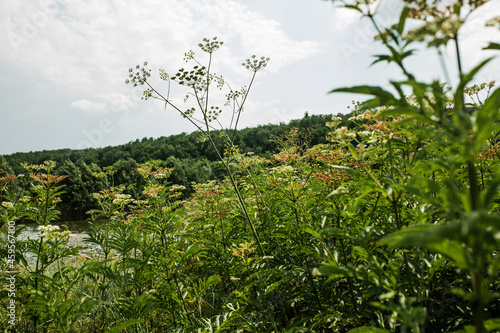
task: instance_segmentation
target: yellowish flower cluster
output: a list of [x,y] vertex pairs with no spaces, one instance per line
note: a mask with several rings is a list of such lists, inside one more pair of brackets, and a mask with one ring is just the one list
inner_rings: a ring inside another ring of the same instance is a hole
[[232,255],[233,253],[233,256],[243,257],[246,256],[255,251],[255,249],[256,248],[252,247],[255,243],[256,242],[249,242],[251,243],[246,242],[245,243],[241,243],[239,244],[239,248],[234,249]]
[[278,174],[286,173],[290,173],[294,171],[294,168],[291,166],[287,165],[283,165],[281,166],[277,166],[279,167],[272,168],[272,172]]
[[175,184],[171,186],[169,190],[169,191],[173,192],[171,191],[177,191],[177,190],[181,191],[186,189],[186,187],[182,185],[179,185]]
[[153,185],[146,186],[143,191],[143,192],[146,196],[153,197],[157,197],[165,188],[165,186],[163,186],[156,184],[151,184]]
[[113,204],[121,205],[125,205],[133,201],[133,200],[129,194],[115,194],[115,199],[113,200]]
[[60,230],[59,226],[52,225],[49,225],[45,226],[39,226],[38,229],[41,232],[40,237],[48,239],[51,239],[66,240],[75,236],[74,235],[68,230],[62,231],[58,231]]
[[8,209],[12,209],[14,208],[14,204],[11,202],[4,201],[1,205],[6,208]]

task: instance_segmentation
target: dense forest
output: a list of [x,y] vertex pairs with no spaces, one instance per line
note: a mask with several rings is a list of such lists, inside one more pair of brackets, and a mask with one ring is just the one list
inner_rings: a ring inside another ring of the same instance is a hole
[[[7,173],[22,174],[26,172],[21,163],[40,164],[48,160],[54,161],[56,165],[55,173],[68,176],[62,183],[66,188],[59,207],[64,220],[81,220],[87,218],[86,212],[96,207],[96,202],[91,195],[111,185],[123,185],[128,188],[127,192],[136,197],[143,179],[133,170],[141,164],[151,160],[162,160],[162,166],[175,169],[169,179],[173,183],[187,187],[186,195],[192,194],[192,183],[202,183],[215,179],[222,179],[224,174],[217,157],[207,142],[200,142],[200,132],[184,133],[155,139],[151,138],[138,139],[123,145],[95,149],[91,148],[80,150],[64,149],[49,151],[18,153],[4,156],[4,162],[0,159],[0,176]],[[330,119],[332,115],[310,115],[306,112],[303,118],[276,125],[263,125],[253,128],[246,128],[235,131],[234,143],[243,153],[252,152],[263,157],[269,157],[278,152],[278,147],[273,141],[288,132],[292,127],[307,131],[307,146],[326,142],[327,127],[325,125]],[[99,178],[94,175],[101,173],[105,169],[113,169],[112,179]],[[224,141],[216,130],[213,135],[217,145],[224,150]],[[349,124],[349,115],[341,115],[345,124]]]

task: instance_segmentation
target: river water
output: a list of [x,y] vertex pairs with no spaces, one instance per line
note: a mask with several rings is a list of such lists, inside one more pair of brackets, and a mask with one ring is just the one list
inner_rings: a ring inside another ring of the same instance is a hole
[[[87,237],[86,231],[90,230],[90,223],[84,220],[82,221],[57,221],[50,224],[59,226],[61,230],[64,230],[64,226],[75,236],[71,238],[70,237],[68,245],[73,247],[80,246],[86,248],[81,251],[82,254],[93,252],[99,252],[100,249],[98,245],[92,243],[88,243],[83,240]],[[34,223],[23,223],[22,225],[27,226],[21,234],[20,233],[19,239],[25,240],[29,238],[37,240],[40,238],[40,232],[38,229],[39,225]],[[28,254],[26,258],[31,265],[36,259],[32,254]],[[106,221],[99,221],[96,223],[106,223]]]

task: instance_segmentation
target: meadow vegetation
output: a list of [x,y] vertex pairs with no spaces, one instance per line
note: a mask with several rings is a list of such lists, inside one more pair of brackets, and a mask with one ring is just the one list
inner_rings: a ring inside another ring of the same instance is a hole
[[[312,144],[307,130],[294,129],[273,138],[280,151],[268,157],[241,151],[234,142],[235,132],[255,76],[267,65],[269,58],[253,56],[243,63],[250,73],[248,86],[235,90],[213,71],[212,60],[222,43],[215,38],[202,40],[203,62],[191,51],[185,54],[191,69],[180,69],[175,75],[159,72],[169,89],[174,82],[189,92],[188,105],[176,105],[151,82],[147,64],[131,68],[128,83],[144,88],[144,99],[157,99],[192,123],[217,157],[226,177],[192,184],[192,195],[185,196],[186,187],[170,181],[176,170],[160,160],[145,161],[133,169],[140,181],[134,191],[121,185],[111,185],[115,171],[111,167],[94,174],[108,185],[91,194],[98,208],[89,211],[89,220],[94,223],[85,242],[99,245],[99,252],[82,254],[83,247],[68,246],[71,231],[59,230],[50,224],[59,217],[57,206],[64,191],[64,175],[54,174],[55,163],[24,164],[25,175],[4,174],[0,179],[2,233],[7,237],[9,221],[28,219],[38,223],[42,236],[37,240],[16,238],[14,250],[17,268],[16,325],[8,326],[8,289],[1,289],[0,327],[23,332],[477,332],[492,332],[500,330],[499,278],[500,258],[499,172],[500,91],[491,81],[480,85],[473,79],[493,59],[489,57],[465,71],[460,59],[459,32],[468,15],[487,1],[454,2],[448,7],[426,1],[407,1],[398,22],[390,27],[379,27],[371,4],[364,1],[341,2],[373,22],[388,53],[377,57],[375,62],[389,62],[399,67],[405,78],[389,82],[389,87],[359,86],[335,89],[331,92],[349,92],[371,96],[367,101],[354,104],[347,127],[338,116],[328,121],[327,143]],[[455,87],[439,81],[423,82],[406,69],[405,62],[420,42],[437,49],[452,44],[457,54],[458,79]],[[212,107],[212,95],[222,91],[226,104]],[[419,28],[409,31],[406,26],[408,20],[425,20]],[[228,126],[219,121],[224,111],[232,115]],[[4,242],[0,254],[5,259],[11,250]],[[27,253],[37,258],[35,264],[28,264]],[[9,262],[1,261],[2,271],[9,271]],[[1,276],[0,285],[8,285],[7,276]],[[18,223],[14,231],[19,235],[24,227]],[[490,43],[486,48],[496,50],[499,44]],[[96,223],[104,217],[109,223]]]

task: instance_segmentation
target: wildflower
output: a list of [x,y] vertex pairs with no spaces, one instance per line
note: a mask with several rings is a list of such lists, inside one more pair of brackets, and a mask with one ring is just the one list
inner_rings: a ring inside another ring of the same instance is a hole
[[367,130],[358,132],[359,135],[364,137],[367,136],[371,135],[373,133],[370,131],[365,131]]
[[4,201],[1,205],[6,208],[8,209],[12,209],[14,208],[14,204],[11,202]]
[[103,194],[99,193],[93,193],[92,196],[94,199],[100,199],[104,198]]
[[186,189],[186,187],[182,185],[179,185],[175,184],[171,186],[169,190],[169,191],[184,190]]
[[137,205],[144,205],[148,203],[148,201],[144,200],[134,200],[133,203]]
[[338,126],[341,123],[342,119],[341,117],[334,117],[336,116],[332,117],[332,121],[326,123],[326,126],[330,128],[334,128]]
[[57,176],[49,174],[37,174],[34,173],[30,174],[30,177],[39,182],[45,185],[49,186],[58,182],[68,177],[69,176]]
[[40,226],[37,228],[39,231],[46,232],[52,232],[56,231],[60,229],[60,227],[56,225],[49,225],[45,226]]
[[246,242],[245,243],[241,243],[239,244],[239,248],[233,250],[233,251],[232,255],[235,256],[243,257],[255,251],[255,248],[251,247],[256,243],[254,242],[249,242],[251,243]]
[[283,166],[279,166],[272,169],[274,173],[280,174],[284,173],[293,172],[294,170],[293,166],[285,165]]
[[157,173],[159,174],[155,174],[154,177],[156,179],[161,179],[166,178],[166,175],[163,173]]
[[348,132],[348,131],[347,127],[343,126],[339,128],[334,132],[337,134],[341,136],[347,134]]
[[146,186],[143,191],[143,192],[146,196],[153,197],[157,197],[165,188],[166,187],[155,184],[151,184],[153,185]]
[[115,194],[115,199],[113,200],[113,204],[121,205],[125,205],[133,201],[133,199],[131,199],[131,195],[127,194]]
[[59,239],[63,240],[65,239],[72,238],[76,235],[72,234],[69,230],[61,231],[57,231],[59,230],[59,226],[48,225],[46,226],[41,226],[37,229],[43,232],[39,235],[43,238],[52,239]]
[[130,199],[131,197],[131,195],[127,194],[117,194],[116,193],[115,198],[120,199],[127,200],[125,199]]
[[345,187],[341,186],[339,187],[333,191],[332,190],[331,195],[336,195],[340,194],[347,193],[347,189]]

